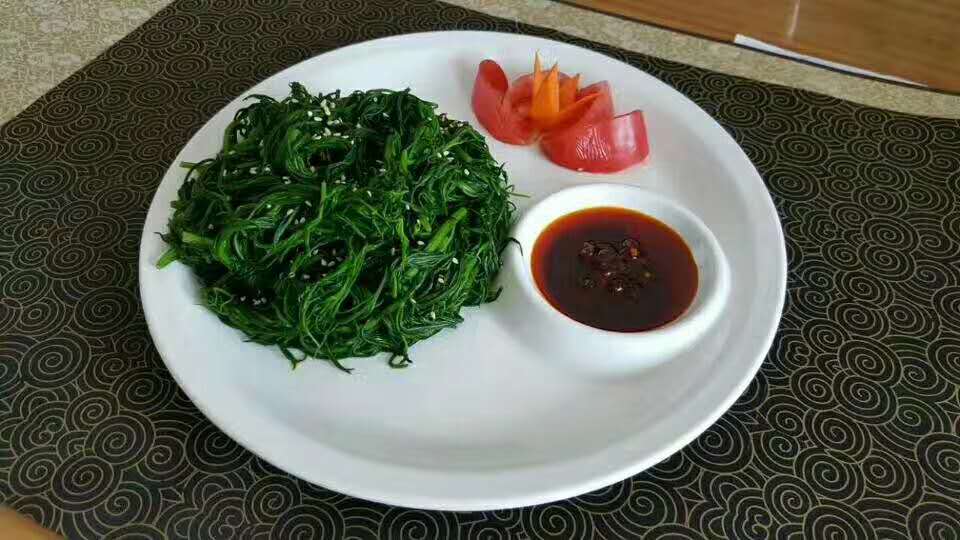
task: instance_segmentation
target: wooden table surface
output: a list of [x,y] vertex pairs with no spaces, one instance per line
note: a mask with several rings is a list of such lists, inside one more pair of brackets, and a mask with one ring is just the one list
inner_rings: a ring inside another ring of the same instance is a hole
[[9,508],[4,506],[0,506],[0,540],[62,540],[61,536],[40,526],[32,519]]
[[683,0],[567,0],[572,4],[730,43],[738,33],[796,52],[918,82],[942,90],[960,93],[960,0]]
[[[732,0],[686,0],[682,3],[662,0],[578,0],[596,9],[582,9],[564,3],[539,0],[443,0],[466,8],[524,23],[558,29],[579,37],[669,60],[746,78],[812,91],[884,109],[938,117],[960,118],[960,95],[930,92],[912,87],[849,75],[719,42],[732,40],[737,21],[754,20],[729,7],[746,3]],[[56,9],[50,9],[49,2],[0,2],[0,126],[54,86],[157,13],[170,0],[85,0],[81,2],[59,2]],[[683,33],[598,11],[615,6],[648,12],[644,18],[663,27],[670,18]],[[751,0],[750,5],[763,5],[765,16],[751,15],[758,21],[769,21],[786,0]],[[930,4],[947,5],[944,0],[920,0],[925,4],[917,9],[931,10]],[[700,33],[713,39],[696,38],[693,25],[699,25]],[[953,44],[946,43],[942,57],[956,56],[956,52],[946,53]],[[845,0],[846,4],[867,5],[867,0]],[[754,37],[777,41],[761,32],[751,32]],[[798,8],[798,16],[808,16],[805,3]],[[917,80],[922,77],[893,70]],[[795,34],[807,30],[798,23]],[[956,66],[948,65],[956,79]],[[702,6],[722,6],[703,11]],[[781,8],[779,18],[787,17]]]

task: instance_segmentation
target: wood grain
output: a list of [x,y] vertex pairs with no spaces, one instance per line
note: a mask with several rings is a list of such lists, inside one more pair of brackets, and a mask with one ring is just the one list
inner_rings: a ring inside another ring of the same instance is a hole
[[30,518],[16,512],[9,508],[4,506],[0,506],[0,540],[62,540],[62,537],[42,527]]
[[722,41],[731,42],[738,33],[797,52],[915,81],[942,90],[960,92],[960,0],[686,0],[681,2],[673,0],[567,0],[572,4]]

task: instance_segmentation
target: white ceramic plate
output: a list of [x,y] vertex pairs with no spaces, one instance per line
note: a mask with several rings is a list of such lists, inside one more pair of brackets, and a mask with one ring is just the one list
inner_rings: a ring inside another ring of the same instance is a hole
[[[188,268],[176,263],[161,272],[153,266],[165,248],[155,233],[164,231],[183,172],[176,164],[167,172],[153,200],[144,228],[139,265],[142,301],[153,340],[172,374],[196,405],[221,429],[251,451],[292,474],[343,493],[390,504],[431,509],[474,510],[521,506],[561,499],[599,488],[644,470],[682,448],[715,421],[747,387],[770,346],[780,316],[785,290],[785,247],[777,215],[760,176],[732,138],[696,105],[657,79],[617,60],[577,47],[533,37],[481,32],[451,32],[400,36],[358,44],[312,58],[259,83],[248,92],[285,97],[290,82],[300,81],[313,91],[409,87],[418,96],[438,103],[441,111],[476,124],[468,101],[478,62],[494,58],[513,76],[530,70],[533,51],[562,61],[564,71],[582,73],[585,81],[611,80],[618,112],[644,109],[651,139],[651,164],[615,175],[583,175],[551,165],[534,147],[509,146],[488,138],[494,157],[503,161],[517,189],[533,198],[518,200],[520,210],[562,188],[597,181],[630,183],[673,199],[695,213],[717,237],[728,260],[732,286],[723,316],[690,351],[648,369],[610,371],[599,357],[593,370],[588,349],[575,365],[545,354],[545,346],[510,325],[518,314],[537,312],[509,287],[500,301],[464,312],[466,322],[413,347],[414,368],[392,371],[380,357],[349,361],[356,371],[349,377],[323,362],[307,362],[294,371],[276,349],[250,344],[198,304],[197,286]],[[175,162],[211,157],[220,147],[222,131],[242,103],[239,98],[215,115],[186,145]]]

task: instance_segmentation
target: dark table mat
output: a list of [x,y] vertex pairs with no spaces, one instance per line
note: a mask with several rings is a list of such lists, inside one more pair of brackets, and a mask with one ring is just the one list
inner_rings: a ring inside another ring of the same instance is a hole
[[[309,538],[313,537],[392,538],[958,538],[960,523],[960,134],[958,121],[917,117],[864,107],[817,94],[747,80],[664,61],[430,1],[336,1],[312,3],[276,1],[256,3],[181,1],[164,10],[0,129],[0,500],[72,538]],[[148,204],[165,170],[191,135],[217,110],[259,80],[303,59],[343,45],[393,34],[444,29],[517,31],[578,44],[624,60],[668,83],[697,102],[735,137],[759,169],[776,203],[786,232],[789,266],[787,304],[774,345],[753,383],[727,414],[687,448],[641,475],[579,498],[520,510],[471,513],[424,512],[365,502],[307,484],[254,457],[213,427],[177,388],[151,344],[139,306],[136,272],[137,249]]]

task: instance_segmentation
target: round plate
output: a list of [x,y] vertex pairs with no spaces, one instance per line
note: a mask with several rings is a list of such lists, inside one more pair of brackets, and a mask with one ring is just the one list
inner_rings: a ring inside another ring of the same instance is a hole
[[513,320],[537,313],[509,288],[498,302],[464,311],[465,323],[414,346],[414,368],[391,370],[380,357],[350,360],[354,375],[345,375],[323,361],[304,362],[295,371],[275,348],[253,345],[198,304],[198,287],[189,269],[177,263],[161,271],[153,266],[166,247],[155,233],[164,232],[184,171],[176,164],[212,156],[220,149],[222,132],[242,103],[240,97],[220,111],[189,141],[163,179],[150,208],[141,243],[139,270],[144,313],[157,348],[179,385],[210,420],[239,443],[276,466],[306,480],[353,496],[396,505],[443,510],[480,510],[529,505],[574,496],[634,475],[682,448],[714,422],[746,388],[770,347],[783,305],[786,271],[785,245],[776,211],[759,175],[733,139],[695,104],[657,79],[617,60],[574,46],[527,36],[479,32],[443,32],[398,36],[359,44],[314,57],[259,83],[247,93],[287,96],[289,82],[302,81],[312,92],[377,88],[410,89],[419,97],[438,103],[440,111],[477,125],[469,104],[477,64],[485,58],[496,59],[512,77],[530,71],[534,50],[589,82],[606,79],[612,84],[617,112],[644,109],[651,143],[651,163],[616,175],[588,175],[560,168],[543,158],[536,147],[508,146],[488,137],[493,156],[505,163],[511,181],[530,199],[517,199],[519,210],[561,188],[595,181],[631,183],[672,198],[698,215],[719,240],[731,266],[731,292],[722,318],[690,351],[650,369],[610,371],[603,360],[584,349],[579,362],[569,363],[545,352],[549,347],[514,329]]

